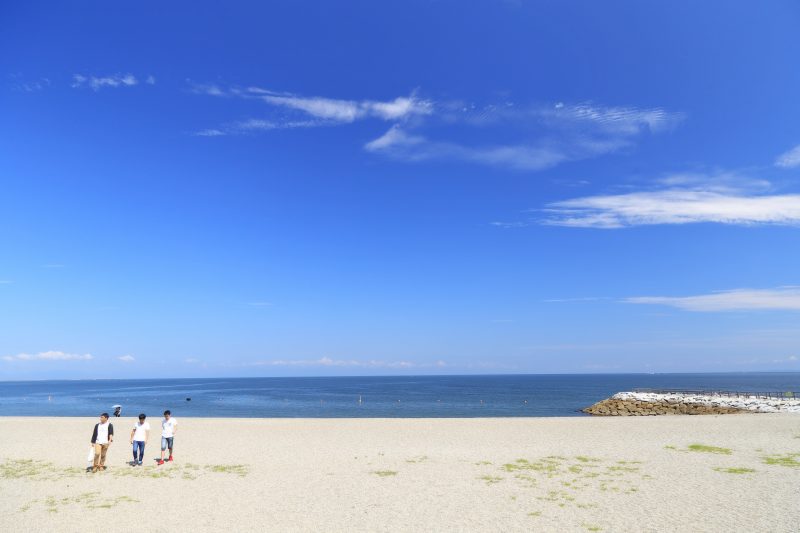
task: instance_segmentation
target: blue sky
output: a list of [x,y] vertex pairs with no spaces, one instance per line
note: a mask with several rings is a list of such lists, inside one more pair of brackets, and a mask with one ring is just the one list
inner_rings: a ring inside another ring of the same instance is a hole
[[795,2],[540,2],[431,0],[396,2],[253,2],[19,3],[0,7],[0,104],[4,127],[0,135],[0,379],[115,377],[480,373],[759,371],[800,370],[800,68],[800,6]]

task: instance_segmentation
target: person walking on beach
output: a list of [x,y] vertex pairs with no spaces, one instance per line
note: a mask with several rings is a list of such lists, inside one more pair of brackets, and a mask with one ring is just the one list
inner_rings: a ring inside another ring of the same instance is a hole
[[[145,446],[146,442],[149,438],[150,427],[149,422],[146,422],[146,415],[143,413],[138,416],[138,421],[134,426],[131,432],[130,442],[133,446],[132,450],[133,456],[132,466],[142,466]],[[138,461],[137,458],[137,450],[138,452]]]
[[106,469],[105,462],[108,448],[113,440],[114,429],[113,424],[109,423],[109,416],[107,412],[100,415],[100,422],[94,426],[91,442],[94,447],[94,459],[92,469],[92,473]]
[[167,461],[173,461],[173,455],[174,437],[177,431],[177,420],[171,416],[170,410],[166,410],[164,413],[164,418],[161,423],[162,427],[161,450],[161,457],[158,462],[159,465],[163,465],[165,461],[164,460],[165,450],[169,449],[169,455]]

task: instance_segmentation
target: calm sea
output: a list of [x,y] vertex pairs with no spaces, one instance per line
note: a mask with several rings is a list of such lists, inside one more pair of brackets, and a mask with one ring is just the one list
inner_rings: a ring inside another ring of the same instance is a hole
[[16,415],[51,416],[93,416],[118,404],[123,406],[122,416],[131,416],[143,412],[155,417],[168,408],[178,417],[513,417],[540,416],[581,416],[580,409],[620,391],[636,388],[673,388],[751,391],[800,391],[800,373],[722,373],[714,374],[530,375],[378,377],[256,378],[111,380],[0,382],[0,416]]

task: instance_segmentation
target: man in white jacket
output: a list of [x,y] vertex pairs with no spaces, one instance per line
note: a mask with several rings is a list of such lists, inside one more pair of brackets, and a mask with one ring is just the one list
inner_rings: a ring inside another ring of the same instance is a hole
[[94,447],[94,459],[92,468],[92,472],[106,469],[105,462],[108,448],[113,440],[114,431],[113,424],[109,423],[109,416],[107,412],[100,415],[100,422],[94,426],[91,442]]

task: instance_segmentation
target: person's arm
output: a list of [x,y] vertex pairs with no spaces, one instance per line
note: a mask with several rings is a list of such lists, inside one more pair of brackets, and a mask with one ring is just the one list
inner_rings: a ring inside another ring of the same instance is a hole
[[174,437],[177,433],[178,426],[177,421],[175,421],[173,427],[173,435]]
[[149,436],[150,430],[148,429],[146,430],[145,431],[145,442],[149,441]]
[[130,442],[131,444],[133,443],[133,439],[135,432],[135,428],[131,430],[130,438]]
[[113,426],[114,425],[109,423],[108,436],[109,440],[109,444],[113,442],[113,435],[114,433]]
[[90,442],[91,444],[95,444],[97,439],[98,426],[99,425],[95,424],[93,431],[92,437]]

